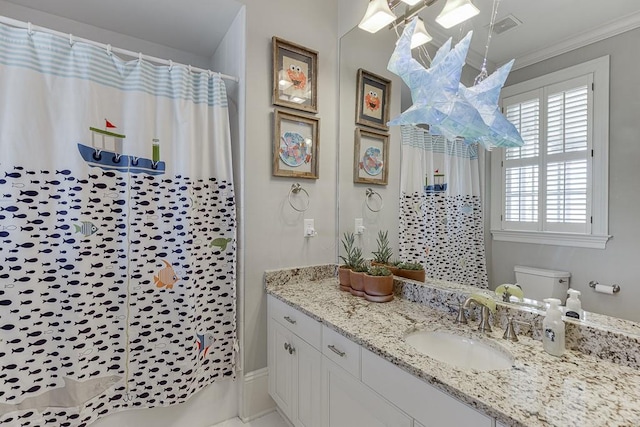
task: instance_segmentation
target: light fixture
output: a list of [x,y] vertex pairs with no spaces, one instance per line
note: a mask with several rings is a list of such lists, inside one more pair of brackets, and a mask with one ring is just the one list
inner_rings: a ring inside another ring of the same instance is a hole
[[396,17],[389,7],[387,0],[371,0],[368,5],[366,12],[358,27],[371,33],[374,33],[393,22],[396,18]]
[[409,6],[413,6],[423,0],[400,0],[403,2],[409,5]]
[[411,42],[410,48],[413,49],[427,43],[433,39],[431,35],[427,31],[425,27],[423,19],[419,17],[412,37]]
[[448,29],[465,21],[478,14],[479,14],[479,9],[469,0],[448,0],[440,14],[436,17],[435,21],[443,27]]

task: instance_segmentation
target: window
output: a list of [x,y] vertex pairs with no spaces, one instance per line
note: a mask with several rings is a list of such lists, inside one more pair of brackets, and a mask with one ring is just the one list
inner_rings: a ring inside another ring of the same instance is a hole
[[609,57],[605,57],[505,88],[502,93],[502,107],[505,116],[519,131],[525,143],[523,147],[501,149],[492,153],[492,187],[502,191],[493,192],[491,208],[491,228],[494,239],[499,240],[600,248],[604,248],[607,240],[608,162],[608,84]]

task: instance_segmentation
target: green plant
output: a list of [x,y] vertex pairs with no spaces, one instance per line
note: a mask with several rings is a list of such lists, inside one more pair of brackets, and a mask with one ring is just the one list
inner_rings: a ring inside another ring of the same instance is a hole
[[362,273],[362,272],[366,272],[368,271],[368,267],[366,263],[365,262],[361,262],[361,263],[353,267],[352,266],[352,271]]
[[374,276],[388,276],[392,275],[391,271],[387,268],[383,266],[373,266],[369,268],[368,273],[369,275]]
[[345,256],[340,255],[339,257],[343,260],[345,268],[353,269],[364,263],[364,260],[362,256],[362,250],[355,246],[355,238],[354,234],[349,232],[345,232],[342,240],[342,244],[345,252]]
[[374,261],[383,264],[388,264],[393,252],[389,246],[388,235],[387,231],[382,232],[381,229],[378,233],[377,241],[378,249],[379,250],[371,252],[374,256]]
[[417,271],[424,270],[424,266],[422,264],[414,262],[403,262],[399,264],[398,263],[397,268],[407,270],[413,270]]

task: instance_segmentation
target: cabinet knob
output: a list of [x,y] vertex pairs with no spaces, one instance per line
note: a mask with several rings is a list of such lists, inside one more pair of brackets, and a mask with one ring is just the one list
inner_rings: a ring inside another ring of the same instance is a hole
[[284,319],[291,324],[294,325],[296,324],[296,321],[292,319],[288,316],[285,316]]
[[295,352],[295,348],[291,345],[288,343],[284,343],[284,349],[290,353],[288,354],[293,354]]

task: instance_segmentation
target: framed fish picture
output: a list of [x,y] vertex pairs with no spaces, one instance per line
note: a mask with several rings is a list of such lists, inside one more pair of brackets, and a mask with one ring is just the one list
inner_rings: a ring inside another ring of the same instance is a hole
[[371,127],[385,131],[389,130],[387,124],[389,120],[389,104],[391,97],[391,80],[359,68],[357,75],[356,124]]
[[387,185],[388,181],[389,147],[389,134],[373,131],[358,127],[355,131],[354,156],[354,183],[360,183],[382,185]]
[[317,82],[318,52],[273,36],[272,41],[273,69],[273,93],[272,104],[286,107],[317,114]]
[[273,176],[279,176],[315,179],[319,178],[318,169],[319,137],[319,118],[291,113],[283,110],[275,109],[274,117],[273,166]]

